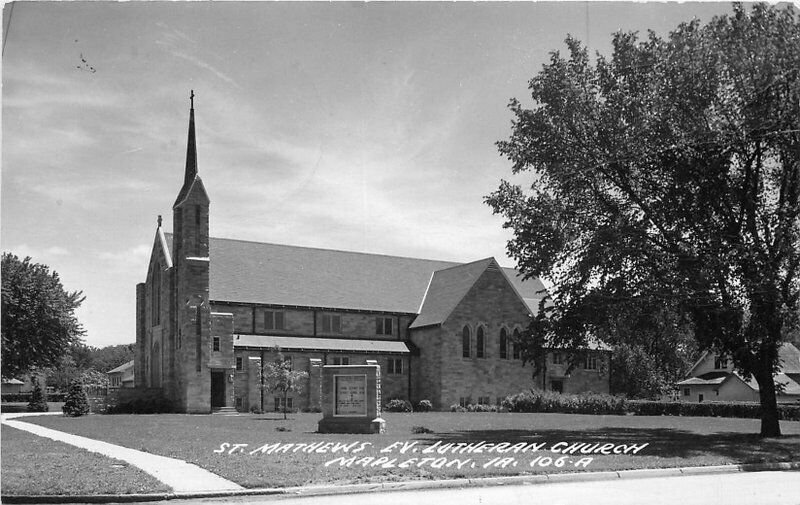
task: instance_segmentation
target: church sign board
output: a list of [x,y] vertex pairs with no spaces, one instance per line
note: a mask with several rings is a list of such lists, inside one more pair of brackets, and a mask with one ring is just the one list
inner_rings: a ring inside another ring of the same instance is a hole
[[380,405],[381,401],[380,386],[380,366],[372,363],[365,365],[327,365],[322,367],[321,382],[321,404],[323,416],[318,425],[318,432],[323,433],[383,433],[385,421],[380,418]]
[[334,416],[343,417],[362,417],[367,415],[367,376],[363,374],[361,375],[333,375],[334,384],[335,398]]

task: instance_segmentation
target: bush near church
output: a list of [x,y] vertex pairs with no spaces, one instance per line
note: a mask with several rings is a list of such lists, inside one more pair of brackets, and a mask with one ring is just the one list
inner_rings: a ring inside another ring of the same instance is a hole
[[170,413],[174,411],[172,403],[165,398],[161,390],[156,388],[149,389],[145,388],[132,389],[124,388],[118,388],[108,395],[108,403],[105,412],[107,414],[141,414]]
[[90,413],[89,399],[83,387],[83,383],[79,380],[74,380],[70,385],[65,404],[62,408],[62,410],[65,416],[74,417],[85,415]]
[[419,402],[416,407],[416,411],[419,412],[429,412],[433,409],[432,403],[430,400],[424,399]]
[[583,393],[572,395],[562,394],[550,391],[530,390],[506,397],[501,403],[502,407],[510,412],[541,412],[587,414],[603,415],[612,414],[620,415],[626,413],[626,402],[625,398],[604,394]]
[[413,408],[411,403],[409,401],[400,399],[392,399],[384,406],[384,410],[388,412],[413,412]]

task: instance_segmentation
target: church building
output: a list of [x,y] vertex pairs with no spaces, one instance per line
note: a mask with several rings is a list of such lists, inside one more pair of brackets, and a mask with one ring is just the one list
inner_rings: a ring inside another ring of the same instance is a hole
[[[533,378],[531,366],[523,366],[516,342],[545,293],[539,279],[522,280],[514,269],[501,267],[492,257],[467,264],[210,237],[211,200],[198,173],[193,100],[191,102],[184,182],[173,205],[173,232],[164,231],[159,215],[146,280],[136,286],[136,347],[134,377],[136,388],[159,388],[179,412],[206,413],[219,409],[319,409],[320,371],[325,364],[354,365],[375,362],[380,366],[383,403],[395,398],[412,401],[430,400],[435,410],[446,410],[453,404],[497,404],[504,396],[535,387],[568,392],[608,392],[608,353],[600,349],[589,353],[584,364],[567,373],[561,354],[550,353],[545,372]],[[263,364],[275,360],[277,347],[296,370],[309,372],[305,387],[284,399],[264,388],[260,371]]]

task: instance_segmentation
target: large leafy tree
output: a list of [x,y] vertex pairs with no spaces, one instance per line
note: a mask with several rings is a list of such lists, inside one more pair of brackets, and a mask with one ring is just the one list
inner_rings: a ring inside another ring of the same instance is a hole
[[800,216],[800,25],[793,9],[757,4],[750,10],[734,4],[733,15],[716,17],[704,26],[697,20],[681,24],[664,39],[651,33],[642,41],[633,33],[616,33],[610,58],[599,56],[593,64],[579,41],[567,38],[568,54],[555,53],[528,85],[535,105],[528,109],[514,99],[510,106],[515,116],[511,138],[498,144],[500,150],[513,164],[513,172],[533,171],[530,190],[505,181],[486,200],[515,233],[507,247],[527,276],[541,276],[552,285],[552,301],[543,307],[530,327],[526,357],[535,360],[544,345],[583,345],[589,335],[603,336],[614,321],[627,314],[665,308],[689,320],[700,349],[711,348],[730,355],[738,371],[757,380],[762,408],[761,435],[779,436],[774,378],[780,345],[797,325]]
[[69,292],[65,291],[56,272],[52,272],[46,265],[35,263],[28,257],[22,260],[10,253],[4,253],[2,259],[2,377],[13,377],[27,372],[34,368],[43,368],[57,365],[61,357],[74,345],[79,343],[84,332],[74,313],[84,299],[80,291]]

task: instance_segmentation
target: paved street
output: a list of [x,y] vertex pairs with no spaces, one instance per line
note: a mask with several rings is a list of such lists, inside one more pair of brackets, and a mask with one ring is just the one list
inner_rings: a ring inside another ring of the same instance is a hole
[[621,505],[625,504],[704,505],[800,505],[800,472],[761,472],[619,480],[529,485],[502,486],[487,488],[447,489],[424,491],[410,491],[312,497],[251,497],[199,500],[192,500],[191,503],[213,504],[218,503],[306,505],[324,505],[344,503],[351,505],[370,505],[377,503],[384,505],[478,505],[533,505],[537,504],[556,505]]

